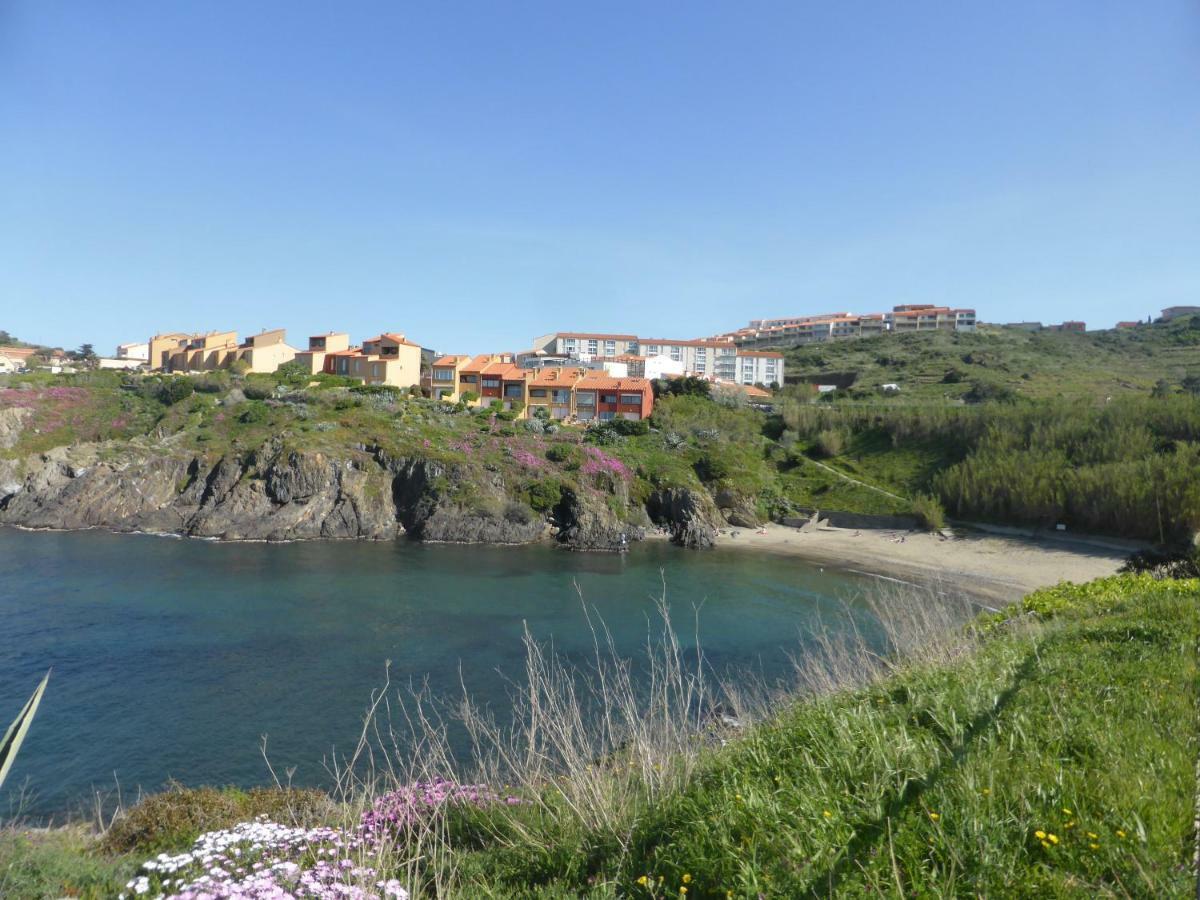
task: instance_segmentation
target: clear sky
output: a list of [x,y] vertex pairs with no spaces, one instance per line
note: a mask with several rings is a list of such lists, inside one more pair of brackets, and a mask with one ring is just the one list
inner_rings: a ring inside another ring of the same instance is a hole
[[687,338],[740,327],[750,318],[842,310],[875,311],[914,301],[975,307],[984,321],[1083,319],[1097,327],[1200,299],[1200,5],[1193,0],[922,2],[403,2],[0,0],[0,326],[23,338],[71,347],[88,340],[102,350],[162,330],[288,328],[293,345],[310,333],[346,329],[357,339],[393,329],[446,353],[526,348],[534,335],[556,330],[600,330]]

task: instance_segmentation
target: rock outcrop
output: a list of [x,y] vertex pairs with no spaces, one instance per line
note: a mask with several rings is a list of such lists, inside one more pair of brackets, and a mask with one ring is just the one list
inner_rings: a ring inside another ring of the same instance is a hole
[[706,493],[686,488],[665,488],[654,492],[647,501],[646,508],[651,520],[668,528],[673,541],[685,547],[696,549],[707,549],[715,544],[720,515],[711,497]]

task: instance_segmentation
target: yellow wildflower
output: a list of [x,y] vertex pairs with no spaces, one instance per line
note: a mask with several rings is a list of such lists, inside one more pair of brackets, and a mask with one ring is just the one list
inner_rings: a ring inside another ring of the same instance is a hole
[[1100,846],[1099,844],[1095,843],[1090,843],[1089,845],[1090,849],[1094,850],[1098,850]]
[[823,816],[826,818],[831,818],[832,816],[832,812],[827,809],[823,811]]
[[1035,830],[1035,837],[1041,840],[1045,839],[1046,835],[1045,831],[1039,830]]
[[688,891],[688,887],[680,885],[679,891],[680,895],[686,895]]
[[937,822],[940,818],[940,814],[936,812],[930,812],[929,817],[932,821]]
[[1062,811],[1065,815],[1072,815],[1072,811],[1068,808],[1063,808]]
[[1116,834],[1120,839],[1124,839],[1126,837],[1126,833],[1123,830],[1117,829]]
[[1047,837],[1050,842],[1054,844],[1059,844],[1059,838],[1052,833],[1048,833]]
[[641,875],[637,880],[637,884],[645,887],[648,883],[648,879],[646,875]]
[[1048,842],[1043,840],[1042,842],[1041,840],[1041,845],[1046,849],[1050,849],[1052,845]]
[[1098,835],[1095,833],[1089,831],[1087,832],[1086,833],[1088,838],[1094,840],[1098,838]]
[[990,788],[984,788],[982,789],[982,793],[985,797],[986,796],[990,795],[991,791]]
[[682,877],[682,883],[687,884],[691,882],[692,878],[690,874],[685,873]]
[[1067,829],[1073,828],[1076,824],[1075,820],[1071,820],[1065,823],[1064,828]]

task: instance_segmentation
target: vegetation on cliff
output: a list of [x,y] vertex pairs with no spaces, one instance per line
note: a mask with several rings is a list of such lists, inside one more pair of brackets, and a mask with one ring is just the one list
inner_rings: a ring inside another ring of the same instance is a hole
[[[889,395],[858,388],[817,399],[806,386],[789,385],[764,408],[747,405],[738,395],[685,380],[660,393],[649,423],[616,422],[581,430],[535,419],[514,422],[512,412],[436,402],[391,389],[360,387],[326,375],[313,379],[286,367],[274,376],[241,376],[220,372],[188,378],[105,373],[10,378],[0,388],[0,500],[36,468],[43,453],[66,446],[97,446],[96,461],[172,457],[204,474],[224,466],[263,476],[277,460],[320,458],[370,475],[350,506],[372,510],[373,524],[346,526],[338,536],[387,536],[379,527],[392,487],[378,460],[418,460],[429,466],[442,516],[471,519],[472,527],[431,526],[430,537],[529,540],[542,519],[603,546],[654,522],[705,545],[718,525],[743,526],[818,509],[909,516],[936,528],[945,514],[963,519],[1106,533],[1166,543],[1186,539],[1200,524],[1200,360],[1200,317],[1123,332],[1080,335],[990,331],[977,334],[898,335],[793,351],[821,357],[822,365],[846,367],[874,353],[875,365],[898,367],[918,386],[953,353],[970,360],[960,365],[1006,374],[982,388],[978,372],[950,373],[936,399],[926,388]],[[1095,354],[1113,364],[1122,389],[1110,391],[1098,380]],[[99,510],[91,522],[120,528]],[[73,468],[89,469],[91,456]],[[687,509],[687,522],[671,516]],[[1043,389],[1052,377],[1059,390]]]

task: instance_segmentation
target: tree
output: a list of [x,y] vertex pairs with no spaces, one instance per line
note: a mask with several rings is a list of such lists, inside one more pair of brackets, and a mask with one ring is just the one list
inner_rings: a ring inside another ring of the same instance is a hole
[[1172,392],[1170,383],[1165,379],[1160,378],[1155,384],[1151,392],[1151,396],[1158,399],[1165,398],[1171,396]]
[[1193,395],[1200,395],[1200,375],[1189,375],[1182,379],[1181,385],[1184,391]]

